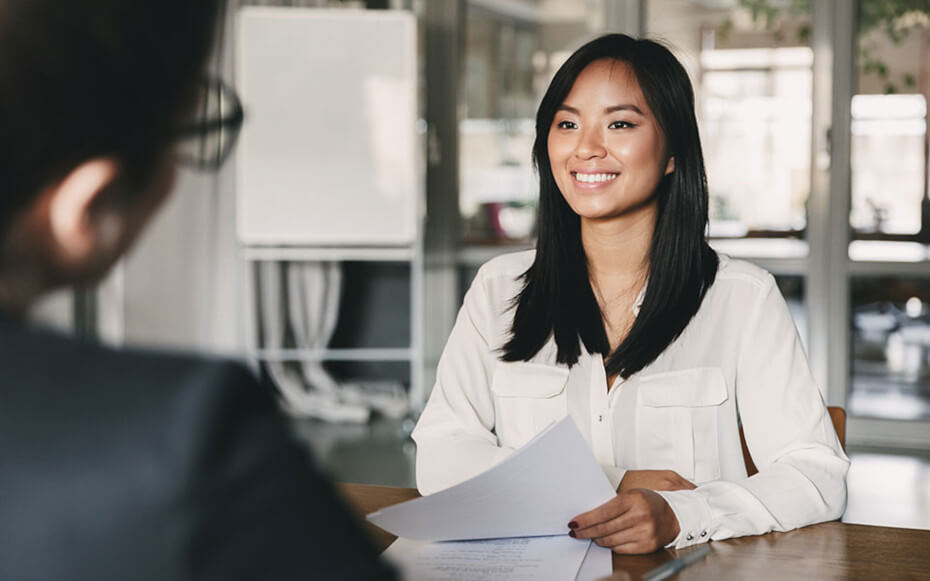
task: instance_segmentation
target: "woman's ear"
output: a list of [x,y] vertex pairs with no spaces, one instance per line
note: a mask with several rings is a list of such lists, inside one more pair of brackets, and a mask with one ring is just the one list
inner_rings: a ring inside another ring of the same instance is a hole
[[85,161],[71,171],[61,180],[47,189],[45,195],[47,202],[49,232],[55,247],[58,260],[67,268],[81,270],[103,259],[118,248],[123,219],[119,212],[102,209],[108,206],[102,202],[108,191],[116,186],[120,173],[119,165],[111,158],[102,157]]
[[667,164],[664,175],[668,175],[673,172],[674,172],[675,168],[675,160],[674,156],[670,156],[667,162]]

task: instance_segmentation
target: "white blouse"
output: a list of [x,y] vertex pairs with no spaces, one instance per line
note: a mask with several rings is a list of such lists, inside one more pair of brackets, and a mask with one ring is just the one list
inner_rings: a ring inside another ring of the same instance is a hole
[[[717,277],[687,329],[652,363],[626,380],[619,376],[608,391],[602,355],[583,352],[574,367],[556,363],[556,345],[552,338],[530,362],[502,362],[498,352],[508,339],[513,313],[510,304],[522,287],[518,278],[533,262],[534,250],[500,256],[482,266],[468,292],[438,366],[436,384],[412,436],[417,445],[417,484],[422,495],[437,492],[474,476],[506,457],[555,420],[571,415],[615,489],[627,469],[671,469],[699,486],[694,490],[661,492],[678,518],[681,533],[671,544],[679,548],[710,540],[787,530],[840,517],[845,510],[848,459],[841,448],[820,393],[813,380],[793,321],[772,276],[751,264],[721,256]],[[741,422],[758,474],[747,478],[738,431]]]

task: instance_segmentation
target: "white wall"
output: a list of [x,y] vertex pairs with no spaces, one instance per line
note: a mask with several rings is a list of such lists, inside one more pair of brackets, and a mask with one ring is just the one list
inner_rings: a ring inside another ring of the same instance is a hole
[[244,329],[247,303],[244,296],[244,265],[240,257],[235,232],[233,173],[231,160],[219,175],[179,171],[177,188],[122,266],[122,339],[125,344],[142,344],[231,353],[239,351],[246,345]]
[[[174,192],[121,265],[102,286],[99,294],[100,330],[103,339],[130,345],[143,345],[203,351],[233,355],[242,353],[250,343],[248,334],[250,313],[245,264],[242,260],[235,232],[235,156],[231,156],[220,172],[212,173],[179,168]],[[237,2],[230,2],[223,42],[222,63],[209,66],[232,86],[233,22]]]

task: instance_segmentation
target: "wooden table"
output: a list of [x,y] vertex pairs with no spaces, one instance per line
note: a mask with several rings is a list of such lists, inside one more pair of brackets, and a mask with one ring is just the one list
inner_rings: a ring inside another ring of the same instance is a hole
[[[703,579],[722,580],[803,580],[930,579],[930,531],[868,526],[829,522],[785,533],[777,533],[712,542],[710,554],[674,578],[682,581]],[[341,484],[340,488],[347,501],[361,515],[420,496],[415,489],[353,484]],[[648,555],[636,556],[614,555],[612,581],[637,580],[647,571],[685,551],[665,550]],[[396,537],[366,523],[380,550],[386,548]]]

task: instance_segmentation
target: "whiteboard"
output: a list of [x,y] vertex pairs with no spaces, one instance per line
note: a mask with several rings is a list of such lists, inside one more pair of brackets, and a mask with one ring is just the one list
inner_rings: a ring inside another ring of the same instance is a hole
[[237,14],[237,84],[247,115],[237,154],[237,220],[240,239],[247,245],[410,245],[417,237],[421,182],[418,167],[416,120],[417,110],[416,21],[410,12],[256,7],[245,7]]

